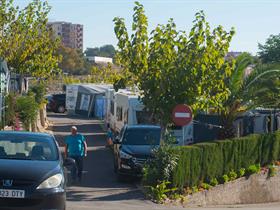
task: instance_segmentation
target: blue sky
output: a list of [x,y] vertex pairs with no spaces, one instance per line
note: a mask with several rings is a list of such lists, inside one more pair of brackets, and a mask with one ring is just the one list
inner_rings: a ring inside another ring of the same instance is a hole
[[[231,44],[230,50],[237,51],[247,51],[255,54],[258,50],[258,43],[264,43],[270,34],[280,34],[280,0],[138,0],[144,5],[149,21],[149,30],[153,29],[158,24],[165,24],[169,18],[173,18],[179,30],[189,31],[192,26],[192,22],[194,18],[195,13],[203,9],[211,26],[223,25],[228,30],[234,26],[236,30],[236,34]],[[84,25],[84,48],[91,47],[101,46],[105,44],[111,44],[116,45],[117,41],[114,34],[114,26],[112,22],[114,17],[119,16],[124,18],[129,26],[131,25],[134,2],[133,0],[49,0],[52,10],[49,16],[50,21],[68,21]],[[15,4],[22,6],[26,5],[30,1],[26,0],[15,0]]]

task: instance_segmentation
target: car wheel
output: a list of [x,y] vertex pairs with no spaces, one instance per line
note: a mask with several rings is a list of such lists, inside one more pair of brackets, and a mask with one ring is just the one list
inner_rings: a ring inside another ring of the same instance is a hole
[[62,106],[59,106],[57,110],[58,110],[58,113],[64,113],[65,111],[65,107],[61,105]]

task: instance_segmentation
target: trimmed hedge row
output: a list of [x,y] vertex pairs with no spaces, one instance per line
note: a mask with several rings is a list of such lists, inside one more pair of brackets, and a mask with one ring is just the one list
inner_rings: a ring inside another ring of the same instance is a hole
[[203,182],[207,182],[209,183],[212,178],[221,178],[224,174],[228,174],[232,170],[237,171],[242,168],[248,168],[250,165],[259,163],[262,165],[266,165],[272,162],[280,159],[280,132],[275,132],[277,133],[258,135],[254,135],[228,140],[216,141],[209,143],[200,143],[192,146],[176,147],[175,150],[177,150],[180,157],[176,168],[173,174],[172,181],[173,185],[181,189],[185,187],[190,187],[195,186]]

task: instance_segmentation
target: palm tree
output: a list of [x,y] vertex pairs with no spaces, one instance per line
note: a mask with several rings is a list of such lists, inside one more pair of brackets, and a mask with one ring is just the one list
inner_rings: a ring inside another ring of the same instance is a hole
[[235,64],[235,68],[232,74],[226,83],[229,89],[230,93],[229,97],[224,103],[223,109],[221,112],[223,127],[220,132],[219,139],[231,138],[235,136],[235,130],[233,124],[238,115],[249,110],[257,107],[274,108],[280,107],[280,70],[279,65],[261,65],[261,64],[254,66],[252,72],[248,75],[245,74],[249,67],[254,64],[254,59],[249,53],[244,53],[237,57]]

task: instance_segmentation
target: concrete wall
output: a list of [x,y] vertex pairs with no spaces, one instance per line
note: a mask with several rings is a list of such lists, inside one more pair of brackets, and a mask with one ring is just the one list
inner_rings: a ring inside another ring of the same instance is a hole
[[187,202],[187,206],[204,206],[219,205],[242,204],[250,204],[261,203],[276,202],[280,201],[280,169],[278,168],[276,176],[272,177],[268,177],[268,175],[263,173],[253,175],[248,178],[243,177],[232,182],[227,183],[213,188],[208,191],[200,192],[195,194],[188,197]]

